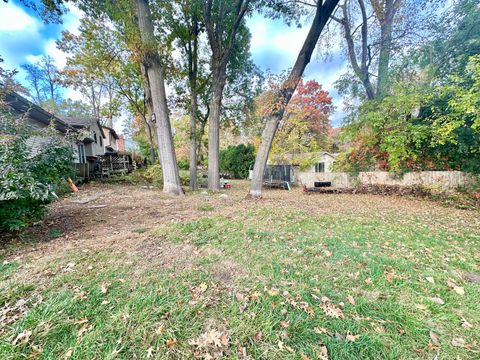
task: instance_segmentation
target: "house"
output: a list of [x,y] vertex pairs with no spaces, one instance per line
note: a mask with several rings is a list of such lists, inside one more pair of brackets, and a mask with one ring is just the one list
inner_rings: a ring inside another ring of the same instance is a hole
[[104,151],[105,134],[100,123],[97,119],[86,117],[63,117],[62,120],[80,133],[80,141],[77,145],[78,150],[77,153],[77,157],[78,163],[94,162],[100,156],[104,154],[105,150]]
[[303,169],[302,173],[303,172],[322,173],[331,173],[332,171],[332,166],[338,154],[335,153],[323,152],[319,154],[318,155],[315,160],[315,164],[310,167],[311,168]]
[[[24,121],[33,129],[40,130],[46,129],[51,123],[53,120],[56,131],[55,135],[62,138],[66,136],[70,129],[67,123],[28,100],[19,94],[14,92],[10,92],[5,95],[5,101],[14,116],[23,116]],[[33,135],[26,140],[26,143],[29,148],[32,155],[36,155],[41,148],[48,140],[48,138],[40,135]]]
[[105,135],[104,148],[104,153],[108,153],[117,152],[119,151],[119,148],[118,143],[119,137],[113,128],[111,128],[106,126],[102,126],[102,130]]

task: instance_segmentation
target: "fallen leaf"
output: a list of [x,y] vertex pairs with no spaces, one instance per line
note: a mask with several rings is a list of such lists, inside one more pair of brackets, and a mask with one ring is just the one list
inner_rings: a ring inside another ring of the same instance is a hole
[[438,297],[431,297],[430,300],[435,303],[439,305],[443,305],[445,304],[444,300]]
[[365,278],[365,282],[367,285],[371,285],[373,282],[371,278],[370,277],[366,279]]
[[166,344],[165,342],[167,348],[172,348],[177,342],[178,341],[174,338],[166,340]]
[[271,289],[266,288],[266,292],[271,296],[275,296],[279,295],[279,290],[276,288],[272,287]]
[[395,277],[395,272],[393,269],[389,271],[385,271],[384,274],[385,277],[387,282],[390,283],[392,283]]
[[79,325],[84,324],[89,322],[90,321],[86,318],[81,318],[83,319],[80,319],[76,321],[75,320],[75,324]]
[[325,250],[324,253],[327,257],[331,257],[333,253],[331,251],[327,250]]
[[72,355],[73,351],[74,350],[70,349],[64,354],[63,359],[65,360],[69,359]]
[[349,332],[348,332],[345,338],[346,338],[346,340],[350,342],[354,342],[358,339],[360,335],[354,335]]
[[288,328],[290,326],[290,322],[288,321],[281,321],[280,323],[283,328]]
[[260,331],[261,332],[257,332],[254,337],[254,341],[257,342],[261,341],[263,336],[262,332]]
[[325,328],[321,327],[315,327],[314,329],[315,333],[320,334],[326,333],[329,331]]
[[149,347],[147,350],[146,358],[147,356],[147,358],[151,358],[153,355],[154,349],[153,347]]
[[321,345],[320,348],[319,360],[328,360],[328,350],[326,346],[325,345]]
[[439,339],[437,334],[432,331],[429,332],[429,333],[431,341],[433,345],[439,345]]
[[107,283],[103,283],[100,285],[100,289],[103,294],[106,294],[108,291],[108,286],[111,285]]
[[29,330],[25,330],[17,335],[17,336],[13,342],[13,345],[15,345],[19,343],[27,343],[32,333],[33,332]]
[[77,338],[81,338],[85,333],[93,328],[93,326],[88,324],[89,323],[85,323],[78,331],[77,334]]
[[455,286],[453,287],[453,291],[454,291],[458,294],[463,296],[465,293],[464,288],[459,286]]
[[463,328],[467,329],[471,329],[473,326],[463,317],[461,317],[461,324]]
[[465,345],[465,340],[462,338],[453,338],[451,342],[452,346],[457,347],[464,347]]
[[347,300],[350,304],[355,305],[356,303],[352,295],[348,295],[347,298]]
[[426,277],[426,280],[431,283],[433,283],[431,284],[435,283],[435,281],[433,277]]
[[301,358],[303,360],[311,360],[307,355],[303,354],[302,353]]
[[343,311],[336,305],[327,300],[325,300],[329,298],[324,297],[322,304],[318,306],[324,311],[325,315],[336,318],[343,318]]

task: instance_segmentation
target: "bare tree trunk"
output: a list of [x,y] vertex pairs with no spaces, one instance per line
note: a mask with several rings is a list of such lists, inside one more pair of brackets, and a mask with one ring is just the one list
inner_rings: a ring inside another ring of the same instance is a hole
[[183,195],[183,190],[181,186],[175,152],[174,149],[165,90],[163,71],[158,52],[154,35],[154,30],[149,7],[148,0],[137,0],[138,19],[139,29],[144,47],[146,62],[145,66],[151,91],[154,113],[156,117],[157,131],[159,145],[160,159],[162,168],[164,185],[162,191],[176,195]]
[[[152,164],[156,163],[155,162],[155,157],[161,158],[160,157],[159,148],[157,143],[158,139],[156,128],[154,123],[152,123],[153,106],[150,87],[148,79],[147,71],[144,64],[147,61],[145,60],[140,63],[140,67],[143,79],[144,96],[146,115],[145,113],[145,118],[147,126],[148,126],[150,143],[151,149],[150,153],[151,153]],[[157,155],[155,156],[155,152]]]
[[326,23],[339,1],[340,0],[326,0],[323,4],[319,0],[317,3],[316,14],[306,39],[294,65],[287,79],[283,84],[279,94],[280,106],[271,113],[267,118],[266,125],[262,135],[262,140],[256,157],[250,191],[250,195],[254,197],[260,197],[262,188],[264,173],[272,143],[280,121],[282,119],[285,109],[293,94],[300,80],[307,65],[310,61],[317,42],[322,31]]
[[226,66],[217,71],[213,78],[214,89],[210,107],[211,110],[209,119],[208,146],[208,188],[215,191],[220,190],[219,165],[219,146],[220,116],[223,93],[226,80]]
[[393,22],[395,13],[394,0],[386,0],[383,15],[381,18],[381,31],[380,48],[378,68],[377,91],[377,97],[381,98],[388,93],[389,83],[389,64],[392,47],[392,36]]
[[190,183],[190,188],[195,191],[198,187],[197,180],[197,138],[196,121],[198,109],[196,88],[192,88],[191,90],[190,129],[190,146],[189,161]]

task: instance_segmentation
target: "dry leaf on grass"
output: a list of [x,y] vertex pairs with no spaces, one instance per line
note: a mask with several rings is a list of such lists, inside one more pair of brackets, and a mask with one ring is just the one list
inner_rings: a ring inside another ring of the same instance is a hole
[[290,322],[288,321],[281,321],[280,323],[281,327],[286,328],[288,328],[290,326]]
[[392,283],[396,276],[395,273],[396,272],[392,269],[388,271],[385,271],[384,274],[385,278],[388,283]]
[[366,279],[365,278],[365,282],[367,285],[371,285],[373,282],[371,278],[370,277]]
[[352,295],[348,295],[346,299],[347,299],[347,300],[350,304],[355,305],[356,303]]
[[444,300],[438,297],[431,297],[430,300],[436,304],[440,305],[444,305],[445,304]]
[[73,350],[71,349],[70,349],[64,354],[63,359],[65,360],[69,359],[72,355],[73,354]]
[[457,347],[464,347],[465,345],[465,340],[462,338],[453,338],[451,342],[452,346]]
[[337,318],[343,318],[343,311],[336,305],[330,302],[330,300],[326,297],[322,297],[322,302],[319,306],[324,312],[326,316]]
[[77,338],[81,338],[84,334],[93,328],[93,325],[88,325],[90,324],[86,323],[78,330],[77,334]]
[[26,330],[20,333],[19,333],[13,342],[13,345],[15,345],[19,343],[27,343],[32,333],[32,331],[28,330]]
[[426,280],[430,283],[434,284],[435,282],[434,278],[432,277],[426,277]]
[[474,327],[463,317],[461,317],[461,323],[462,327],[466,329],[470,329]]
[[315,327],[314,329],[315,333],[320,334],[326,333],[329,331],[325,328],[321,327]]
[[261,332],[257,332],[254,336],[254,341],[257,342],[261,341],[263,337],[263,333],[260,331]]
[[432,344],[435,345],[439,345],[439,339],[437,334],[432,331],[429,332],[429,333],[431,341]]
[[178,341],[174,338],[166,340],[165,344],[167,348],[171,348],[174,347],[177,342]]
[[349,332],[348,332],[346,336],[346,340],[349,342],[354,342],[361,336],[359,335],[354,335]]
[[465,293],[464,288],[459,286],[454,286],[453,289],[453,291],[457,293],[458,294],[463,296]]
[[146,358],[147,356],[147,358],[151,358],[153,355],[154,349],[153,347],[149,347],[147,350]]
[[326,346],[325,345],[321,345],[320,347],[319,360],[328,360],[328,350]]

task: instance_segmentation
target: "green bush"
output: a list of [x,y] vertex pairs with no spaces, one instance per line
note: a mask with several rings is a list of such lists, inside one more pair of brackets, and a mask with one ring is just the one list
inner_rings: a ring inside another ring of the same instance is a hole
[[[73,175],[73,151],[70,143],[64,138],[58,136],[54,127],[43,130],[33,129],[26,124],[26,119],[22,118],[16,119],[10,114],[3,110],[0,114],[0,230],[17,230],[42,216],[45,211],[45,205],[52,201],[66,178]],[[34,155],[28,144],[28,139],[32,137],[41,138],[42,145]]]
[[220,151],[220,170],[223,172],[227,172],[231,174],[234,178],[247,178],[250,169],[253,165],[255,161],[255,152],[254,148],[252,144],[244,145],[243,143],[238,145],[232,145]]

